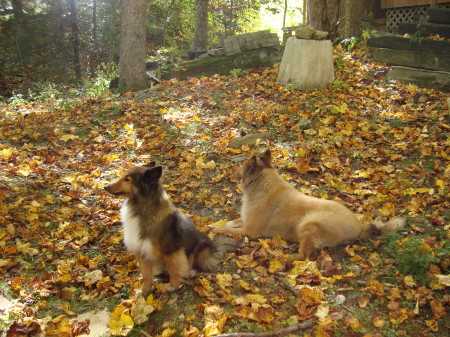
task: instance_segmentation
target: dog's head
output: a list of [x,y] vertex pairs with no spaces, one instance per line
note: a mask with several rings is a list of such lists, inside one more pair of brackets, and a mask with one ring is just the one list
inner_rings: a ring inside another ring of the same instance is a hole
[[245,162],[243,166],[237,170],[237,174],[244,184],[244,186],[265,169],[268,168],[273,168],[271,154],[270,150],[266,150],[263,155],[258,158],[255,156]]
[[146,196],[150,195],[153,192],[158,190],[160,178],[162,174],[162,166],[156,166],[156,162],[152,162],[146,165],[130,167],[120,178],[104,187],[105,191],[115,196],[123,196],[128,198],[139,195]]

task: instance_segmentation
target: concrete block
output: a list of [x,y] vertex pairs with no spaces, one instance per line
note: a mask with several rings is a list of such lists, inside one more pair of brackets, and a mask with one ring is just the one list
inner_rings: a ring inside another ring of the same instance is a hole
[[267,39],[267,42],[269,46],[275,46],[280,44],[280,42],[278,38],[278,37],[274,38],[271,38]]
[[317,89],[324,88],[330,83],[334,82],[334,67],[332,51],[332,45],[330,40],[319,41],[315,40],[307,40],[291,37],[287,39],[286,45],[280,66],[280,70],[277,80],[279,84],[291,86],[298,89]]

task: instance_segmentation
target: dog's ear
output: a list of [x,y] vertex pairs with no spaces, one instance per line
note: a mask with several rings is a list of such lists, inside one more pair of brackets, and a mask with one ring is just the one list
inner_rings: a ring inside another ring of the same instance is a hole
[[160,178],[162,174],[162,166],[155,166],[155,167],[148,169],[144,174],[144,175],[143,179],[147,181],[158,181]]
[[262,156],[261,155],[260,159],[267,167],[272,167],[272,159],[270,150],[266,150]]
[[253,172],[257,167],[257,158],[258,157],[254,156],[252,158],[247,161],[243,169],[244,172],[242,173],[245,175],[249,175],[253,173]]
[[152,162],[143,165],[143,166],[148,167],[155,167],[156,166],[156,162],[154,161],[150,161]]

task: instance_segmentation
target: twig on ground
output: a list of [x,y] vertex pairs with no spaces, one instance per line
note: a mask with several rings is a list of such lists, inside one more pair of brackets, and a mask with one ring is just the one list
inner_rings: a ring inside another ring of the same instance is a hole
[[311,319],[292,326],[282,330],[276,331],[269,331],[261,333],[240,333],[238,332],[236,333],[222,334],[215,337],[281,337],[290,334],[292,334],[298,331],[307,329],[315,325],[317,319]]

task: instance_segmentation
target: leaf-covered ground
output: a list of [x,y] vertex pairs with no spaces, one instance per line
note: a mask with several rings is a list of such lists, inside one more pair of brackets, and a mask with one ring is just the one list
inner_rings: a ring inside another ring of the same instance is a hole
[[[208,336],[232,332],[257,332],[283,329],[313,318],[315,326],[295,334],[305,336],[447,336],[449,325],[449,230],[450,122],[445,93],[384,80],[385,66],[371,63],[362,49],[349,53],[337,47],[335,51],[336,81],[326,90],[293,91],[276,84],[277,68],[262,68],[243,72],[241,77],[219,76],[166,81],[142,94],[110,95],[101,100],[81,99],[70,104],[64,101],[1,106],[0,153],[0,294],[10,302],[0,309],[0,333],[9,336],[30,336],[40,333],[49,336],[75,336],[88,331],[89,321],[78,315],[105,307],[110,313],[110,334],[138,336]],[[285,178],[306,194],[341,201],[366,220],[378,217],[385,220],[395,216],[406,216],[409,224],[400,234],[358,242],[350,246],[324,250],[316,261],[298,260],[296,245],[275,238],[245,242],[242,248],[229,255],[217,273],[199,274],[174,294],[166,292],[163,280],[158,280],[150,297],[136,298],[140,277],[134,258],[124,250],[119,215],[120,201],[103,193],[103,186],[131,166],[155,160],[164,166],[163,179],[167,190],[175,204],[192,218],[200,230],[209,233],[209,225],[219,225],[238,216],[242,191],[233,172],[244,159],[267,148],[273,151],[275,163]],[[230,142],[245,135],[262,132],[267,136],[253,145],[230,150]]]

